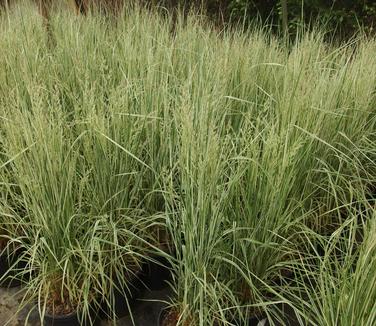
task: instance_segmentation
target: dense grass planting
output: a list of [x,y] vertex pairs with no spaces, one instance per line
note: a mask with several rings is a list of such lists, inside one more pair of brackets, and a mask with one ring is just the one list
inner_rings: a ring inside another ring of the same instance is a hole
[[289,43],[269,36],[261,29],[218,31],[198,16],[179,19],[172,34],[170,19],[155,12],[129,7],[116,23],[97,16],[75,17],[64,11],[56,12],[52,19],[53,41],[47,39],[43,26],[36,13],[26,6],[0,16],[0,249],[3,253],[15,247],[20,248],[26,268],[18,271],[17,277],[25,282],[25,303],[35,301],[42,316],[46,313],[65,314],[79,309],[82,318],[90,319],[90,310],[104,303],[111,319],[117,318],[113,306],[115,290],[128,294],[143,264],[161,255],[169,260],[173,276],[170,317],[180,325],[246,325],[253,316],[267,316],[271,323],[286,321],[284,312],[287,306],[303,325],[376,325],[376,245],[375,241],[376,151],[376,41],[360,36],[347,44],[337,45],[325,43],[321,31],[306,34]]

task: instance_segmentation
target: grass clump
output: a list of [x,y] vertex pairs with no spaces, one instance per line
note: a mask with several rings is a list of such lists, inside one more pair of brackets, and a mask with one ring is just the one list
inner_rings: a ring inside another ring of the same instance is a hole
[[[128,8],[115,24],[94,14],[87,17],[73,17],[61,9],[52,18],[53,47],[46,41],[41,22],[27,9],[20,7],[1,20],[0,89],[1,177],[1,228],[8,238],[19,243],[27,253],[27,265],[33,276],[27,286],[25,301],[36,300],[42,314],[64,306],[70,311],[78,308],[87,318],[91,309],[104,301],[110,317],[115,321],[114,292],[118,290],[131,297],[130,283],[137,277],[142,265],[160,255],[169,258],[173,273],[171,306],[179,325],[246,325],[253,316],[267,316],[271,323],[285,322],[283,310],[288,305],[303,324],[342,324],[338,316],[349,312],[365,326],[375,318],[368,312],[373,306],[372,232],[374,223],[375,95],[376,62],[374,57],[375,41],[361,36],[342,46],[325,43],[323,33],[318,30],[287,44],[269,36],[261,29],[217,31],[196,15],[177,19],[174,34],[170,33],[170,18],[136,7]],[[354,305],[362,296],[365,301],[363,308]],[[342,284],[337,288],[328,291],[329,284]]]

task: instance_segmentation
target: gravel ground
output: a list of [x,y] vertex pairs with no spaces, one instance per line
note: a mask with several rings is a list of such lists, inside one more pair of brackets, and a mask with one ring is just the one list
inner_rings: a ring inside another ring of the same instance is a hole
[[[38,315],[32,312],[32,307],[27,307],[21,311],[18,311],[23,294],[21,288],[14,288],[8,289],[0,288],[0,325],[19,326],[24,325],[27,318],[28,320],[26,325],[31,326],[35,326],[40,325],[38,319]],[[29,315],[29,311],[31,314]]]

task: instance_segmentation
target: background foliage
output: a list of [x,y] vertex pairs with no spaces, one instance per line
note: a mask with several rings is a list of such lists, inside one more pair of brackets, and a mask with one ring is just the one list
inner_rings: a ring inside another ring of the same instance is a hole
[[[339,35],[348,35],[352,33],[361,26],[371,33],[374,29],[373,25],[376,17],[376,2],[372,0],[361,0],[357,1],[351,0],[286,0],[288,8],[288,19],[290,32],[294,32],[302,22],[307,23],[318,20],[325,23],[329,29],[335,29]],[[281,12],[281,0],[206,0],[210,13],[221,12],[221,17],[228,19],[244,19],[248,21],[257,17],[263,20],[273,22],[276,26],[280,25],[282,13]]]

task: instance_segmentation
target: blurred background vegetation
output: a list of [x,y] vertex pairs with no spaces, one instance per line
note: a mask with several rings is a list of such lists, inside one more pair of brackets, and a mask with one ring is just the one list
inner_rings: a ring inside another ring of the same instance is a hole
[[351,35],[361,27],[368,33],[374,32],[374,28],[376,17],[376,1],[372,0],[202,0],[201,4],[207,9],[209,14],[224,22],[233,21],[240,21],[247,24],[255,19],[270,23],[276,31],[283,27],[283,9],[284,5],[287,10],[286,14],[289,33],[293,35],[302,26],[310,26],[312,22],[318,21],[326,26],[329,31],[335,31],[338,36],[343,37],[347,37]]

